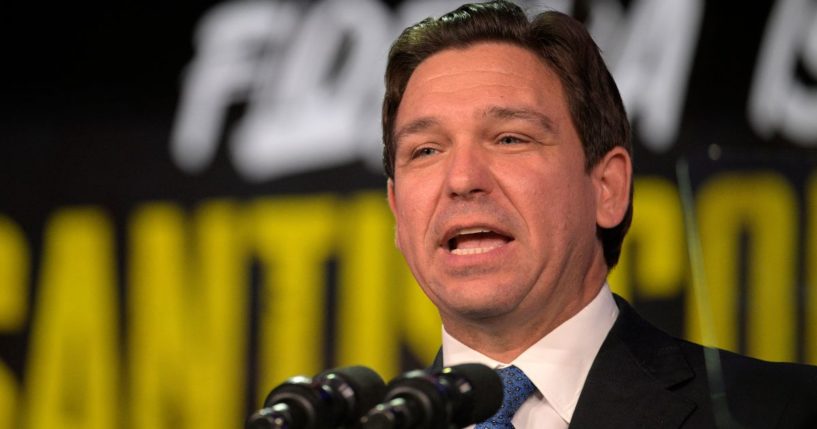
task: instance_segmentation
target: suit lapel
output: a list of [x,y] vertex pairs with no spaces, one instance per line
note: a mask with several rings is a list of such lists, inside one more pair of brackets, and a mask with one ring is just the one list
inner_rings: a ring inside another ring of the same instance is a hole
[[432,364],[428,369],[428,370],[433,372],[442,370],[443,368],[443,352],[441,347],[438,351]]
[[641,319],[623,299],[616,297],[620,310],[619,317],[604,342],[591,368],[570,425],[570,429],[596,428],[678,428],[696,407],[695,403],[672,392],[671,388],[692,378],[694,374],[675,340]]
[[[682,353],[676,340],[643,320],[621,297],[615,296],[620,312],[617,320],[601,347],[588,375],[570,425],[571,429],[633,428],[670,429],[679,428],[697,406],[694,402],[673,393],[672,388],[692,379],[695,375]],[[438,371],[443,368],[441,348],[429,370]]]

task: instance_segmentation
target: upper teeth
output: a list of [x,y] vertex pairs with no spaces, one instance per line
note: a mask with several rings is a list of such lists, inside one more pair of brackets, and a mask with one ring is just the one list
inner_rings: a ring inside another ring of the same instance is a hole
[[480,233],[486,233],[491,232],[490,230],[482,228],[476,227],[474,228],[466,228],[459,231],[458,231],[456,235],[462,235]]

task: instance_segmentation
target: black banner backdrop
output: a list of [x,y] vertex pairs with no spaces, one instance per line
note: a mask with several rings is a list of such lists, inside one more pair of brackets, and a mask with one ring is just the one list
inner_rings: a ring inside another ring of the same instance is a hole
[[[379,111],[385,50],[398,31],[413,21],[454,8],[456,1],[234,1],[165,4],[24,6],[6,14],[0,157],[0,428],[208,428],[237,427],[271,387],[294,374],[312,375],[327,367],[351,364],[370,365],[386,377],[427,364],[439,345],[439,319],[411,278],[395,249],[379,163]],[[817,53],[817,1],[783,0],[735,4],[698,0],[564,1],[524,3],[531,13],[551,6],[583,19],[597,39],[622,90],[635,129],[636,215],[622,263],[609,278],[614,290],[630,298],[645,315],[672,333],[772,360],[817,361]],[[693,292],[675,165],[680,158],[688,161],[705,272],[706,307],[700,308]]]

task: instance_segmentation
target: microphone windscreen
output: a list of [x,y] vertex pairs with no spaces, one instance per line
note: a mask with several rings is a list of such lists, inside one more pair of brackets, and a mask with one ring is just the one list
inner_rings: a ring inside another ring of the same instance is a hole
[[350,366],[348,367],[338,368],[326,371],[318,375],[315,379],[325,379],[329,377],[337,377],[350,386],[355,398],[352,414],[357,417],[361,416],[380,402],[384,398],[386,391],[385,383],[381,376],[373,370],[364,366]]
[[485,420],[494,415],[502,405],[503,395],[503,387],[501,379],[495,370],[482,364],[474,363],[466,363],[444,369],[443,373],[450,370],[451,374],[466,380],[472,387],[472,398],[473,402],[470,407],[466,407],[462,410],[465,414],[454,418],[454,422],[468,425]]

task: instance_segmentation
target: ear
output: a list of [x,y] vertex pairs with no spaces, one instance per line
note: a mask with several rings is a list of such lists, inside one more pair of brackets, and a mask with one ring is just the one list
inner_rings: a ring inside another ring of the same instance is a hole
[[630,154],[622,146],[616,146],[605,154],[603,158],[593,168],[591,174],[596,191],[596,222],[598,226],[605,228],[612,228],[619,224],[626,214],[630,201],[630,192],[632,180],[632,166]]
[[395,196],[395,192],[393,179],[389,178],[387,182],[387,197],[389,206],[395,220],[395,232],[394,239],[395,245],[399,250],[398,229],[397,214]]
[[395,205],[394,184],[393,179],[389,178],[387,181],[387,193],[389,206],[393,215],[396,217]]

